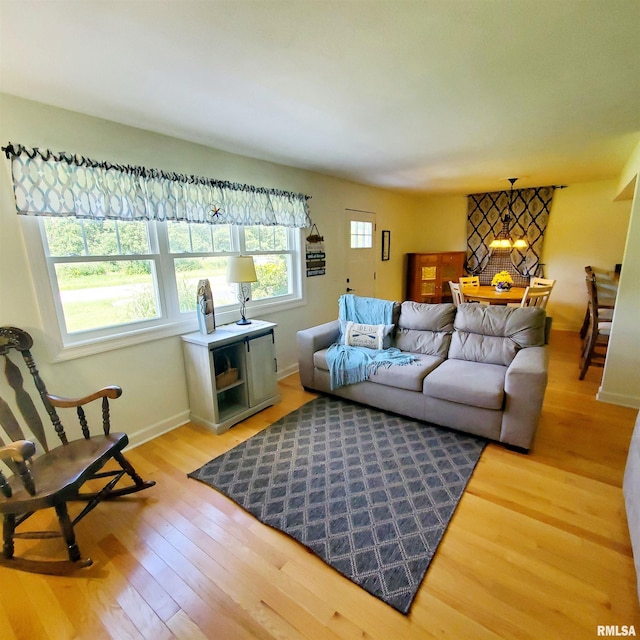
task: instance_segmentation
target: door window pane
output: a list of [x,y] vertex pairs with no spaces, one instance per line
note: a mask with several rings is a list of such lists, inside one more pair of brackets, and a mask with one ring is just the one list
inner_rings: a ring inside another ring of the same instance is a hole
[[351,221],[350,226],[350,246],[352,249],[363,248],[372,248],[373,244],[373,223],[362,221]]

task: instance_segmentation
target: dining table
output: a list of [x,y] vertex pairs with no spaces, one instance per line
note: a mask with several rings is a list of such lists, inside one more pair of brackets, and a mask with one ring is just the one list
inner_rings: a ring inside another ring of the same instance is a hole
[[462,287],[462,292],[466,301],[472,301],[495,305],[506,305],[512,303],[520,303],[523,297],[526,289],[525,287],[513,287],[508,290],[497,291],[494,286],[479,285],[481,286],[466,286]]

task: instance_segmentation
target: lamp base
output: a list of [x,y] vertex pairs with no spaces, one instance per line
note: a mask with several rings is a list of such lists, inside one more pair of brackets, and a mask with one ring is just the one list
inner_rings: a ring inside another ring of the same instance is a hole
[[249,320],[245,318],[241,318],[240,320],[235,323],[238,325],[246,325],[251,324],[251,320]]

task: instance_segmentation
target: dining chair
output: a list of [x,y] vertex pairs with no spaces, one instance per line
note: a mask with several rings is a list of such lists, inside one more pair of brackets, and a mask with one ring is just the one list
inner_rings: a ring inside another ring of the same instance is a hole
[[462,292],[462,288],[460,284],[449,280],[449,284],[451,291],[453,302],[456,307],[460,304],[465,302],[464,294]]
[[[17,569],[51,574],[66,573],[73,569],[92,565],[91,558],[81,556],[74,532],[74,526],[102,501],[130,494],[154,486],[156,481],[144,481],[121,452],[129,442],[126,432],[110,432],[110,401],[120,397],[123,391],[117,386],[109,386],[81,398],[66,398],[48,393],[30,350],[34,342],[27,332],[14,327],[0,327],[0,354],[4,359],[5,383],[0,384],[0,423],[4,431],[0,444],[0,459],[12,474],[8,476],[0,468],[0,513],[3,517],[3,547],[0,564]],[[67,560],[41,559],[45,555],[39,548],[36,556],[30,549],[20,549],[23,553],[16,553],[14,540],[21,539],[62,538],[68,556]],[[39,510],[54,509],[60,530],[33,531],[31,527],[25,531],[19,526]],[[61,417],[68,418],[68,411],[76,414],[78,438],[67,436]],[[102,423],[102,433],[91,435],[88,424],[90,414]],[[85,501],[85,506],[72,516],[68,508],[68,502]],[[57,434],[61,444],[49,446],[47,432]],[[85,412],[84,406],[98,400],[100,405]],[[101,487],[92,485],[87,489],[84,484],[99,479]],[[51,423],[47,428],[45,413]],[[128,481],[122,487],[120,479]]]
[[543,286],[547,286],[553,288],[556,282],[556,279],[551,279],[539,277],[532,277],[530,280],[529,286],[534,287]]
[[[586,278],[594,278],[598,295],[598,317],[600,321],[612,321],[617,291],[617,280],[610,274],[603,271],[596,271],[592,266],[586,266],[585,269]],[[580,331],[580,336],[584,341],[590,325],[590,307],[587,303],[584,319]]]
[[480,286],[480,281],[479,276],[461,276],[458,282],[461,287],[468,286]]
[[525,289],[520,307],[538,307],[544,309],[546,309],[547,302],[553,287],[551,286],[530,286]]
[[601,320],[599,316],[599,309],[598,294],[595,275],[587,273],[585,280],[586,280],[588,297],[589,315],[589,322],[583,346],[580,364],[580,370],[579,379],[583,380],[589,367],[594,366],[603,367],[605,362],[612,322]]

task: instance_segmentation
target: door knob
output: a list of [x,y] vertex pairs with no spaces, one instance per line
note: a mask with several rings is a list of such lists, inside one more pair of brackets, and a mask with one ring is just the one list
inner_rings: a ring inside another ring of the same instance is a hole
[[355,291],[356,290],[349,287],[347,287],[346,289],[346,293],[347,292]]

